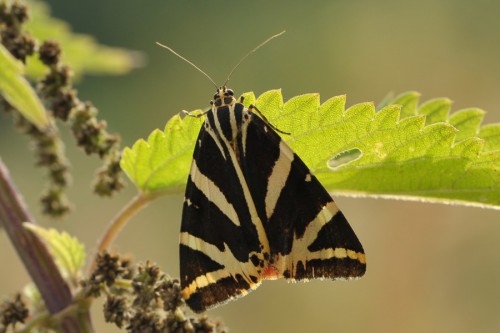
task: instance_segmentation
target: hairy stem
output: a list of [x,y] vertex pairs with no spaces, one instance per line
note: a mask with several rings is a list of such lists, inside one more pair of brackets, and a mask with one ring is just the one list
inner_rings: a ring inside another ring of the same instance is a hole
[[[26,222],[34,223],[34,219],[29,213],[26,206],[11,180],[7,169],[0,158],[0,221],[30,276],[41,294],[47,308],[51,314],[57,314],[73,304],[73,296],[69,287],[63,278],[54,260],[41,240],[22,225]],[[78,314],[60,318],[57,324],[60,332],[88,333],[94,331],[86,307]]]

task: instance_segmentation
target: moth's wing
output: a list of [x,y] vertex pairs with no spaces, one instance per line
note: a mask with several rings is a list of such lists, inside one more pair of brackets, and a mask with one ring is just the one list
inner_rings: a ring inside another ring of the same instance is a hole
[[267,270],[270,278],[285,277],[292,280],[303,280],[317,278],[353,278],[362,276],[366,268],[364,249],[344,216],[328,193],[304,163],[265,121],[253,114],[246,132],[246,141],[243,170],[248,181],[259,215],[263,221],[271,251],[271,268]]
[[192,164],[187,184],[182,219],[180,241],[180,271],[182,292],[187,304],[197,313],[238,296],[243,295],[260,284],[259,271],[259,264],[252,253],[259,253],[261,248],[256,229],[243,194],[243,190],[232,160],[229,155],[228,147],[223,143],[214,131],[204,125],[197,140]]

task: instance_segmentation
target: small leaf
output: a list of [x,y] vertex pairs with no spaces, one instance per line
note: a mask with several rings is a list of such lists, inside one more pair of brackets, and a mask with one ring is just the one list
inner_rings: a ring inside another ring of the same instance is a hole
[[39,291],[36,286],[33,282],[29,282],[23,289],[23,293],[27,300],[30,305],[30,312],[31,316],[35,316],[42,313],[46,311],[46,307],[42,297]]
[[22,63],[13,57],[5,47],[0,44],[0,91],[5,100],[15,108],[27,119],[42,131],[48,124],[48,120],[46,112],[40,100],[30,84],[23,76],[24,67]]
[[55,260],[63,276],[73,282],[77,281],[80,271],[84,264],[86,255],[84,245],[64,231],[60,232],[54,229],[46,229],[35,225],[31,223],[24,223],[24,227],[28,229],[34,233],[44,241]]

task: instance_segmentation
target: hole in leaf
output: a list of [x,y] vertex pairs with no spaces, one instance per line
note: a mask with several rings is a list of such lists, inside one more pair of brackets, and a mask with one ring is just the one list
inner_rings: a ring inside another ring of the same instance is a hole
[[362,157],[362,152],[361,150],[357,148],[353,148],[353,149],[346,150],[339,153],[332,158],[328,161],[328,166],[334,170],[339,168],[358,159]]

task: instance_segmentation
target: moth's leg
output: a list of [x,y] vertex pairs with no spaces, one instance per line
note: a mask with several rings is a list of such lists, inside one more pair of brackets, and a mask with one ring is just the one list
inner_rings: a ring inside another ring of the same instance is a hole
[[250,112],[255,110],[264,121],[272,128],[276,131],[283,134],[288,135],[292,134],[291,133],[285,132],[279,129],[269,122],[268,120],[256,106],[252,104],[249,107]]
[[195,114],[191,112],[184,110],[182,110],[182,113],[187,116],[195,118],[199,118],[205,115],[212,110],[210,109],[201,113],[197,113]]

